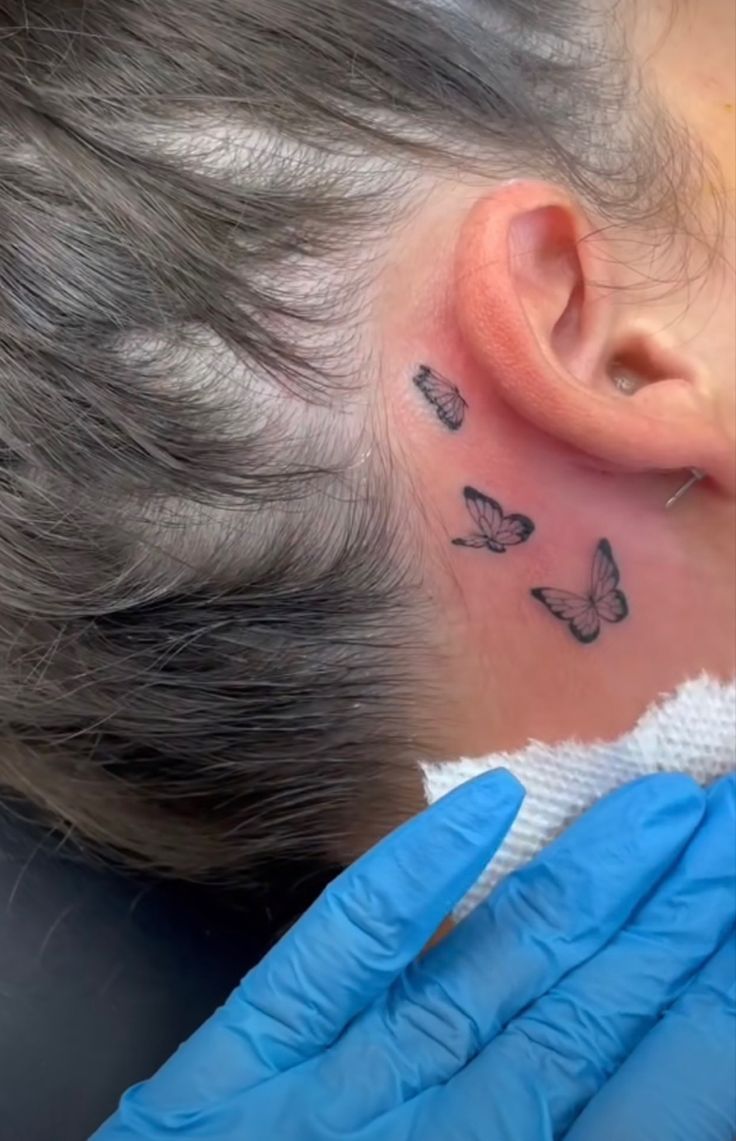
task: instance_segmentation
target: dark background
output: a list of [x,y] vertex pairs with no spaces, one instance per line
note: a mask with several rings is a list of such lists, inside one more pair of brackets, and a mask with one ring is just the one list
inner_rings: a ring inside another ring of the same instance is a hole
[[128,876],[117,868],[105,867],[9,809],[0,807],[0,1141],[83,1141],[111,1113],[124,1089],[150,1075],[217,1006],[291,921],[308,905],[334,871],[307,865],[280,866],[263,870],[259,885],[248,892],[188,886]]

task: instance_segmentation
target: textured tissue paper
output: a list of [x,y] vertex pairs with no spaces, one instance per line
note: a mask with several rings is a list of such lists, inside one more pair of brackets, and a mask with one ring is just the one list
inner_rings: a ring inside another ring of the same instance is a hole
[[686,772],[705,785],[736,768],[736,684],[723,685],[705,676],[685,684],[674,694],[652,705],[633,729],[616,741],[585,744],[573,740],[552,746],[533,741],[517,752],[493,754],[482,758],[421,765],[427,802],[432,804],[455,787],[484,772],[501,767],[509,770],[524,784],[528,795],[514,827],[491,864],[455,911],[458,920],[474,908],[504,876],[529,860],[568,824],[607,793],[639,777],[658,772]]

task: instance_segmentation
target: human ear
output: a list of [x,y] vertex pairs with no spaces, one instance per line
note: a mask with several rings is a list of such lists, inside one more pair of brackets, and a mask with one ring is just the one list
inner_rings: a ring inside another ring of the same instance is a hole
[[[606,232],[597,230],[565,192],[546,183],[523,181],[505,185],[477,201],[464,222],[458,241],[455,270],[455,310],[462,340],[479,373],[518,416],[568,448],[600,462],[602,468],[641,472],[699,468],[730,493],[736,489],[736,461],[731,434],[722,422],[708,373],[686,345],[667,344],[666,334],[652,322],[647,323],[625,287],[630,277]],[[616,377],[623,373],[627,383],[618,387]]]

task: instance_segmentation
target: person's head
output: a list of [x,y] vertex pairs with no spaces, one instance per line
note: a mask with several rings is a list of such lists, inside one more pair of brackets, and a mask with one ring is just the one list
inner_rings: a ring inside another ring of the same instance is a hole
[[[733,11],[729,0],[695,4],[598,0],[109,0],[57,3],[5,3],[0,21],[0,782],[72,829],[139,862],[190,877],[242,872],[267,855],[315,852],[344,857],[415,804],[414,760],[512,746],[529,737],[598,736],[621,732],[656,694],[704,668],[726,675],[734,668],[735,403],[733,237]],[[694,467],[708,477],[668,512],[664,505]]]

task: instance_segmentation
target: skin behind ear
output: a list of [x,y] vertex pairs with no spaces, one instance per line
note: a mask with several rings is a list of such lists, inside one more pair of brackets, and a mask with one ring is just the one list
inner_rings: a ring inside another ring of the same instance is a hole
[[[456,266],[456,314],[464,342],[480,372],[491,376],[500,396],[519,416],[565,446],[622,471],[639,472],[700,468],[729,492],[736,488],[736,463],[732,437],[719,418],[710,376],[686,346],[677,349],[667,344],[663,333],[642,323],[638,307],[625,298],[628,271],[607,235],[595,233],[583,214],[556,189],[543,183],[521,182],[502,187],[478,201],[468,215],[458,239]],[[635,378],[634,395],[624,396],[613,380],[618,369]]]
[[[704,669],[727,678],[734,668],[733,503],[723,491],[734,483],[726,417],[716,415],[708,367],[697,357],[691,322],[677,323],[688,286],[662,306],[629,285],[642,279],[626,261],[637,241],[622,227],[618,249],[609,234],[599,234],[561,188],[533,181],[492,187],[443,185],[427,200],[393,252],[383,300],[385,422],[398,471],[405,471],[405,533],[422,573],[428,642],[426,687],[416,701],[430,731],[422,727],[422,756],[439,758],[517,748],[528,740],[614,738],[632,726],[650,702]],[[664,508],[693,465],[711,476],[671,511]],[[618,369],[628,383],[616,386]]]

